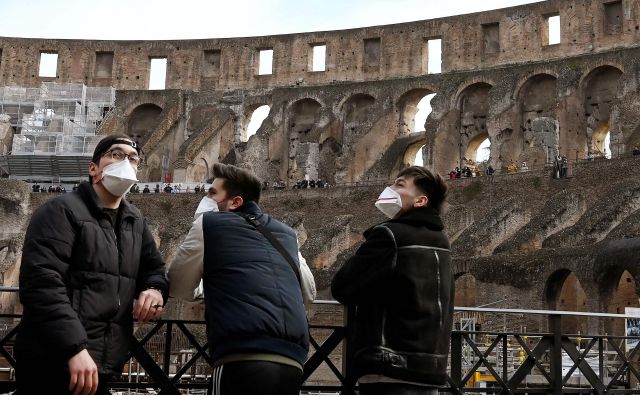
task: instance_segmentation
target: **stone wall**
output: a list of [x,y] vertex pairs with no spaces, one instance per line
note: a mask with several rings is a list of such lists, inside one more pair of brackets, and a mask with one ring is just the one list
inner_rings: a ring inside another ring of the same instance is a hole
[[[571,166],[572,178],[552,179],[546,171],[450,181],[449,203],[443,216],[452,245],[453,265],[457,280],[457,304],[475,306],[494,303],[494,307],[548,309],[576,309],[580,311],[623,312],[625,306],[638,307],[640,233],[636,174],[640,169],[640,159],[630,158],[587,162]],[[384,184],[367,186],[304,190],[267,191],[262,198],[263,209],[297,229],[304,244],[300,247],[316,278],[320,299],[332,298],[328,289],[333,274],[354,251],[362,240],[362,231],[385,219],[372,205]],[[189,227],[200,196],[195,194],[128,195],[144,213],[166,260],[170,261]],[[27,185],[15,182],[0,181],[4,196],[3,223],[10,224],[3,233],[0,242],[9,247],[3,257],[3,277],[5,285],[17,285],[16,276],[23,236],[31,211],[53,195],[43,193],[29,195]],[[173,301],[170,314],[190,317],[201,314],[201,307]],[[605,322],[568,322],[566,327],[578,330],[617,330]],[[513,320],[508,323],[510,329],[545,328],[544,319],[533,318],[529,321]],[[503,321],[489,318],[483,320],[484,326],[503,325]],[[326,322],[331,318],[322,306],[318,319]],[[338,309],[335,319],[342,319]]]
[[[542,2],[486,12],[392,25],[333,31],[242,38],[158,41],[115,41],[0,38],[0,85],[38,86],[41,81],[82,82],[91,86],[114,86],[118,89],[148,89],[151,58],[167,58],[167,89],[201,90],[242,88],[249,89],[289,86],[300,82],[305,85],[326,85],[341,81],[363,81],[415,77],[426,74],[428,61],[427,40],[442,39],[442,71],[448,72],[490,68],[517,63],[549,60],[590,53],[605,52],[613,48],[636,45],[640,36],[639,24],[640,4],[633,0],[610,1],[596,0],[577,1],[550,0]],[[58,64],[56,77],[42,78],[38,76],[40,53],[58,53]],[[310,59],[314,45],[326,45],[326,71],[312,71]],[[559,44],[548,45],[548,18],[558,14],[561,19],[561,39]],[[273,49],[273,74],[258,75],[259,50]]]

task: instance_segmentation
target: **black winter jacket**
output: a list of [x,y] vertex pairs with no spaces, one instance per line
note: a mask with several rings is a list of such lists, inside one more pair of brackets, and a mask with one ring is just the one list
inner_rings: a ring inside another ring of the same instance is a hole
[[258,205],[250,201],[239,208],[237,214],[230,212],[212,212],[203,214],[204,258],[203,278],[208,336],[213,360],[235,353],[266,353],[283,355],[303,364],[307,357],[309,341],[309,332],[303,302],[301,287],[291,267],[274,246],[254,227],[238,214],[246,215],[253,214],[270,231],[297,263],[298,251],[296,234],[290,227],[262,213]]
[[454,285],[448,239],[442,231],[443,226],[437,211],[429,207],[414,209],[398,217],[371,228],[364,233],[365,241],[353,256],[339,269],[332,282],[332,293],[337,300],[355,310],[355,320],[347,322],[353,336],[353,356],[350,373],[352,381],[367,374],[381,375],[399,380],[438,386],[446,384],[446,372],[454,305]]
[[23,316],[16,342],[16,358],[27,365],[34,360],[48,360],[53,365],[65,366],[69,358],[86,347],[96,363],[101,374],[120,374],[128,352],[133,326],[132,308],[134,300],[142,290],[154,287],[167,296],[168,288],[163,261],[140,210],[122,199],[115,227],[111,223],[110,217],[99,208],[98,198],[90,183],[86,182],[80,185],[77,191],[49,200],[34,212],[26,233],[19,278],[20,300],[23,306]]

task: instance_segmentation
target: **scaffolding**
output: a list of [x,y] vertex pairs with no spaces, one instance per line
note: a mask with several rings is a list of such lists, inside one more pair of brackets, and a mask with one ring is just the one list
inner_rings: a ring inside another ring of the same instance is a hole
[[115,88],[88,87],[83,84],[45,82],[38,88],[10,87],[0,87],[0,114],[8,114],[10,125],[15,129],[11,155],[46,155],[69,156],[90,156],[100,138],[95,132],[109,110],[113,108],[115,101]]

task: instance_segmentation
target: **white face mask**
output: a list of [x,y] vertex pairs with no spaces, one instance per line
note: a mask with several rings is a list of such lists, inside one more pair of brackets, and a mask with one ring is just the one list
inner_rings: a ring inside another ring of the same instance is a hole
[[115,196],[124,196],[129,190],[134,183],[138,182],[136,174],[136,171],[127,159],[105,166],[102,173],[103,175],[101,182],[108,192]]
[[203,197],[199,204],[197,208],[194,216],[194,220],[204,213],[210,211],[218,212],[219,211],[218,206],[216,201],[211,198],[207,196]]
[[376,201],[375,206],[384,214],[389,218],[393,218],[401,211],[402,205],[401,197],[398,192],[397,192],[390,187],[387,187],[380,195]]

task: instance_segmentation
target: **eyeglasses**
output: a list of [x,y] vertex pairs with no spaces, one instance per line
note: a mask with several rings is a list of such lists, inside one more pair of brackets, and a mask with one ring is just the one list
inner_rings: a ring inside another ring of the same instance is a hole
[[113,159],[118,161],[122,161],[126,158],[129,160],[130,164],[137,167],[141,160],[140,156],[136,153],[127,154],[119,148],[115,148],[107,151],[103,156],[109,156]]

